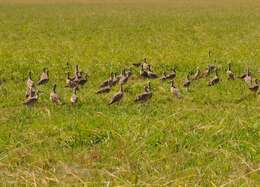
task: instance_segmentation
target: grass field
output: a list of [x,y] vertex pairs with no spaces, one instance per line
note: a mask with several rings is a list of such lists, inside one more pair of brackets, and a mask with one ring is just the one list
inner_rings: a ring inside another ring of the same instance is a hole
[[[46,185],[127,186],[135,185],[142,186],[256,186],[260,184],[260,96],[255,97],[241,80],[231,82],[226,79],[225,70],[227,63],[231,62],[237,75],[243,72],[247,66],[251,67],[254,76],[260,78],[260,1],[225,0],[217,1],[173,1],[158,3],[119,1],[90,1],[46,3],[29,1],[0,2],[0,80],[4,81],[0,88],[0,180],[2,184],[10,184],[34,186],[39,185]],[[221,83],[216,86],[209,88],[205,79],[193,83],[189,93],[182,89],[183,99],[179,100],[172,97],[167,83],[161,85],[158,80],[152,80],[153,94],[152,100],[145,104],[137,104],[132,101],[147,82],[138,77],[138,69],[134,70],[134,75],[125,87],[126,91],[122,104],[111,106],[107,105],[112,95],[119,89],[115,86],[110,94],[98,96],[94,94],[101,82],[106,79],[111,71],[119,71],[146,56],[156,72],[160,73],[177,65],[177,85],[180,86],[187,73],[197,67],[204,68],[215,60],[220,69]],[[89,82],[79,92],[80,103],[73,108],[69,103],[71,92],[64,88],[66,61],[72,65],[77,64],[90,75]],[[49,67],[51,79],[47,86],[39,87],[43,92],[36,106],[32,108],[23,107],[25,87],[28,71],[32,70],[34,80],[38,80],[43,67]],[[55,107],[49,100],[49,93],[54,82],[58,85],[57,90],[67,104]],[[209,59],[208,55],[209,49],[213,52]]]

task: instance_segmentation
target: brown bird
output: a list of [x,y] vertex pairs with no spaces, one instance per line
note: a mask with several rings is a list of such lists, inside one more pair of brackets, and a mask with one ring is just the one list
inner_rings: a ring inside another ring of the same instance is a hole
[[129,76],[127,75],[125,70],[124,69],[121,77],[119,81],[119,84],[122,85],[126,84],[128,82]]
[[120,76],[119,78],[115,72],[112,79],[112,83],[111,86],[114,86],[119,82],[120,78]]
[[39,82],[38,80],[38,85],[42,85],[47,83],[49,80],[49,76],[48,69],[47,68],[43,68],[43,72],[42,73]]
[[129,69],[125,70],[125,72],[126,76],[131,77],[132,75],[132,70],[130,69]]
[[36,94],[35,96],[27,98],[23,104],[28,106],[32,106],[33,105],[37,102],[38,98],[38,97]]
[[68,71],[66,74],[66,86],[64,87],[74,88],[78,87],[78,82],[72,80],[72,78],[70,78],[70,75]]
[[144,66],[142,64],[140,71],[140,76],[144,78],[148,78],[148,72],[144,70]]
[[118,92],[114,95],[113,96],[109,104],[109,105],[120,102],[122,99],[124,95],[123,87],[124,86],[120,85],[120,91]]
[[56,84],[54,84],[53,88],[50,94],[50,100],[55,104],[60,104],[58,105],[62,104],[61,100],[59,96],[56,92]]
[[101,83],[100,88],[112,85],[115,79],[114,80],[115,76],[114,78],[114,73],[112,73],[114,72],[110,73],[110,77],[106,80]]
[[33,87],[27,87],[26,94],[25,96],[27,97],[25,98],[34,97],[36,93],[36,89],[35,86],[31,86]]
[[110,92],[111,88],[111,86],[109,85],[107,86],[102,87],[95,93],[97,94],[106,93]]
[[148,70],[150,65],[148,64],[147,59],[148,58],[144,58],[142,65],[145,71],[147,71]]
[[259,88],[259,83],[258,79],[255,79],[255,83],[251,84],[251,86],[249,88],[252,92],[257,93],[257,92]]
[[27,98],[23,104],[29,106],[33,106],[38,100],[38,98],[37,91],[34,96],[30,96]]
[[137,63],[132,63],[132,65],[136,67],[140,67],[142,64],[142,62],[135,62]]
[[173,71],[169,73],[166,77],[168,80],[171,79],[175,79],[176,77],[176,67],[174,66],[172,70]]
[[234,79],[234,74],[231,69],[231,65],[229,62],[228,66],[228,70],[226,72],[228,79],[229,80],[234,80],[235,78]]
[[248,67],[245,72],[242,74],[241,74],[239,78],[242,79],[246,78],[245,77],[250,75],[250,72]]
[[200,67],[197,67],[196,71],[192,77],[192,80],[197,80],[201,78],[201,72],[199,68]]
[[181,98],[180,91],[175,85],[174,80],[171,81],[171,86],[170,90],[174,97],[175,96],[177,98]]
[[70,99],[71,103],[74,105],[78,102],[77,89],[78,88],[73,88],[73,93]]
[[251,85],[252,80],[251,71],[250,73],[249,68],[247,68],[246,76],[242,79],[249,85]]
[[[82,78],[81,77],[81,75],[80,74],[78,65],[77,64],[75,65],[74,76],[73,75],[72,79],[74,82],[76,78],[77,79]],[[79,80],[76,80],[76,82],[77,81]]]
[[87,81],[88,76],[85,72],[81,71],[80,74],[80,78],[78,80],[78,84],[83,86]]
[[154,79],[158,78],[158,75],[156,73],[152,72],[151,67],[152,66],[148,65],[148,69],[147,74],[149,78]]
[[190,76],[190,71],[187,75],[186,79],[183,81],[183,86],[188,90],[189,87],[191,83]]
[[161,78],[160,77],[161,82],[167,80],[167,76],[166,72],[163,72],[163,74]]
[[27,78],[27,83],[26,83],[28,88],[30,88],[34,86],[34,81],[32,79],[32,75],[31,71],[29,71],[28,80]]
[[142,61],[131,64],[136,67],[139,67],[145,64],[147,64],[147,59],[145,57]]
[[218,71],[216,68],[215,72],[215,76],[211,79],[209,80],[208,85],[208,86],[212,86],[219,83],[220,80],[218,76]]
[[143,93],[139,94],[134,101],[137,102],[145,102],[149,100],[152,96],[152,94],[151,85],[149,81],[148,86],[145,86],[144,90],[145,89]]
[[[215,69],[216,71],[216,66],[213,64],[209,64],[206,69],[205,69],[203,73],[204,77],[208,77],[210,73],[214,71]],[[216,63],[216,60],[215,61]]]

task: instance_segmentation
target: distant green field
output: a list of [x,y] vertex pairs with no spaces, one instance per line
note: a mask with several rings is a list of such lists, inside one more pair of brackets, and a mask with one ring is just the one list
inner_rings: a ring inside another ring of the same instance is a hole
[[[249,65],[254,76],[260,78],[260,4],[257,0],[246,3],[242,1],[189,1],[185,0],[160,3],[137,3],[108,1],[96,3],[94,1],[74,3],[33,3],[29,1],[10,3],[4,1],[0,5],[0,78],[3,82],[0,86],[0,183],[32,186],[41,185],[132,186],[248,186],[260,185],[260,96],[253,95],[242,80],[228,81],[225,72],[228,63],[232,63],[234,71],[238,77]],[[153,98],[145,104],[134,103],[135,96],[142,91],[147,82],[138,77],[139,68],[132,69],[134,74],[125,87],[125,97],[120,104],[112,106],[107,105],[112,95],[119,90],[117,85],[110,93],[102,95],[94,95],[100,83],[107,78],[111,71],[119,72],[123,68],[130,67],[132,63],[143,59],[145,56],[153,66],[154,71],[161,75],[164,70],[168,70],[177,65],[177,85],[181,90],[183,99],[179,100],[171,96],[169,83],[160,84],[159,80],[152,80]],[[80,101],[77,106],[70,106],[69,99],[72,93],[65,87],[65,68],[68,61],[71,65],[71,72],[75,63],[89,74],[89,81],[78,93]],[[182,88],[182,82],[188,72],[194,70],[197,66],[203,69],[210,63],[214,63],[220,68],[221,84],[209,88],[205,79],[193,82],[189,92]],[[43,67],[49,67],[51,81],[45,86],[37,88],[43,92],[40,96],[39,101],[32,109],[23,105],[28,71],[32,71],[34,80],[38,80]],[[54,82],[65,104],[61,106],[55,106],[49,100],[49,93]],[[208,50],[212,50],[212,57],[208,56]]]

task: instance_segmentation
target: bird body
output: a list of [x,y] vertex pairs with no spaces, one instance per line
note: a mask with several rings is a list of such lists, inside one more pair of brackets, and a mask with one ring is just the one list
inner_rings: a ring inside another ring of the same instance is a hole
[[142,65],[145,71],[149,70],[150,66],[147,61],[147,58],[144,58]]
[[50,100],[55,104],[60,104],[58,105],[62,104],[61,100],[59,96],[56,92],[56,83],[53,87],[53,88],[50,94]]
[[158,78],[158,75],[157,74],[150,71],[148,71],[147,74],[149,78],[154,79]]
[[252,79],[251,75],[247,75],[244,77],[244,81],[249,85],[251,84],[252,80]]
[[171,80],[171,86],[170,90],[174,97],[175,96],[177,98],[181,98],[180,91],[175,85],[173,80],[172,82]]
[[36,94],[36,89],[33,85],[32,87],[27,87],[26,94],[26,98],[34,97]]
[[147,74],[148,78],[154,79],[158,78],[158,75],[151,70],[151,66],[150,65],[146,66],[148,67]]
[[109,104],[109,105],[120,102],[122,99],[124,95],[124,93],[122,85],[120,85],[120,91],[118,92],[114,95],[113,96]]
[[29,74],[26,84],[28,88],[30,88],[34,86],[34,81],[32,79],[31,72],[30,70]]
[[192,78],[192,80],[197,80],[201,78],[201,72],[198,66],[196,70],[196,71]]
[[112,87],[108,85],[108,86],[103,87],[99,89],[96,93],[97,94],[106,93],[110,92],[111,88]]
[[163,75],[160,80],[163,81],[168,80],[175,79],[176,75],[176,68],[174,67],[172,71],[172,73],[171,71],[168,75],[165,71],[163,74]]
[[151,98],[152,96],[152,92],[150,83],[149,81],[148,86],[145,86],[145,91],[137,96],[135,100],[135,102],[145,102]]
[[119,81],[119,85],[122,85],[127,83],[129,78],[129,76],[127,75],[125,70],[124,69],[121,75],[121,77]]
[[70,78],[69,73],[70,72],[67,72],[66,83],[66,87],[73,88],[78,87],[78,82],[75,81]]
[[38,85],[42,85],[47,83],[49,80],[49,74],[47,69],[45,68],[44,68],[39,81],[38,80]]
[[215,74],[216,73],[214,77],[213,78],[209,80],[208,85],[208,86],[212,86],[218,84],[220,80],[218,76],[217,70],[215,70]]
[[189,73],[186,78],[183,82],[183,86],[187,88],[189,87],[191,83],[190,78],[190,73]]
[[39,96],[35,95],[31,97],[28,97],[23,104],[28,106],[32,106],[33,105],[37,102],[38,98],[38,97]]
[[111,73],[109,78],[101,83],[100,88],[112,85],[115,79],[113,78],[115,78],[113,73]]
[[259,87],[259,83],[258,79],[255,79],[255,83],[250,86],[249,88],[252,92],[256,93],[258,91]]
[[89,76],[85,73],[81,71],[80,74],[80,78],[78,78],[78,84],[83,86],[87,81],[87,78]]
[[234,74],[231,69],[231,64],[228,64],[228,70],[226,72],[228,79],[229,80],[234,80],[235,78],[234,79]]
[[140,71],[140,76],[144,78],[148,78],[148,72],[144,70],[144,66],[142,64]]

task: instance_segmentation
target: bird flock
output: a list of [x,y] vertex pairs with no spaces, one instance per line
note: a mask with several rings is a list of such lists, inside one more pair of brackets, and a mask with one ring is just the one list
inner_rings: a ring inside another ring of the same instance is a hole
[[[136,68],[140,68],[139,77],[143,79],[160,79],[161,85],[164,82],[169,82],[170,86],[169,90],[173,97],[179,98],[183,97],[181,96],[180,87],[176,87],[175,80],[177,75],[177,71],[175,66],[171,70],[167,72],[163,72],[162,76],[160,76],[152,70],[152,66],[148,63],[146,57],[140,62],[131,64]],[[112,87],[118,85],[120,88],[118,92],[114,94],[108,104],[109,105],[120,102],[124,96],[124,85],[128,83],[128,81],[133,74],[131,69],[123,69],[120,74],[112,72],[108,78],[102,82],[96,92],[96,94],[102,94],[109,93]],[[188,91],[191,84],[197,80],[204,78],[207,78],[208,82],[208,86],[213,86],[220,83],[220,79],[218,73],[219,68],[213,64],[209,64],[204,70],[200,70],[198,66],[193,73],[189,71],[182,83],[182,87]],[[84,86],[87,82],[89,76],[84,71],[80,71],[78,65],[75,65],[74,75],[71,78],[68,63],[67,66],[68,69],[66,73],[65,86],[70,89],[72,93],[71,96],[70,101],[72,105],[77,104],[78,100],[77,92],[81,86]],[[26,92],[24,104],[28,106],[33,106],[38,100],[39,96],[38,92],[36,85],[39,86],[47,84],[49,81],[49,73],[47,68],[44,68],[42,73],[38,82],[32,81],[32,74],[30,70],[26,84]],[[228,80],[232,81],[238,78],[242,80],[247,84],[249,89],[254,93],[257,93],[259,86],[258,79],[253,78],[248,67],[245,72],[241,75],[236,77],[234,73],[231,68],[231,64],[228,64],[226,74]],[[153,95],[151,83],[152,82],[148,81],[147,85],[144,86],[144,91],[135,97],[134,102],[145,102],[149,100]],[[63,103],[59,95],[56,91],[57,86],[55,83],[50,93],[50,101],[57,105],[61,105]]]

